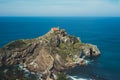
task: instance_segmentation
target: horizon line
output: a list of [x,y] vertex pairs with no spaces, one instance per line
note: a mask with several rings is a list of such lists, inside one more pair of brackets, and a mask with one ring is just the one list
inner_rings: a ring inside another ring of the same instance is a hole
[[120,17],[120,16],[0,16],[1,17]]

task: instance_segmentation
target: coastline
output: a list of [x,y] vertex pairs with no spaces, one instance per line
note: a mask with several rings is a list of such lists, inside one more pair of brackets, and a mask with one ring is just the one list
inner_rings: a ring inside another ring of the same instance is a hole
[[[12,41],[15,40],[23,38],[26,39],[31,39],[40,35],[42,35],[48,31],[45,29],[50,29],[50,26],[60,25],[60,28],[65,28],[70,34],[74,34],[77,36],[81,37],[82,42],[89,43],[87,42],[98,45],[99,48],[102,54],[98,61],[97,61],[96,65],[94,65],[95,72],[97,72],[97,74],[101,75],[105,78],[109,80],[114,80],[114,79],[118,80],[120,78],[119,73],[120,71],[119,66],[120,68],[119,61],[119,50],[120,44],[119,46],[120,41],[119,34],[120,29],[119,27],[120,23],[120,19],[118,18],[113,18],[115,19],[110,18],[106,19],[96,18],[77,18],[71,19],[73,18],[66,19],[60,18],[62,19],[54,19],[56,18],[48,19],[44,19],[40,18],[34,19],[34,22],[31,21],[33,20],[29,20],[32,22],[25,22],[28,20],[26,20],[27,18],[24,18],[24,21],[22,18],[21,22],[19,19],[19,22],[9,22],[8,20],[4,20],[6,22],[1,22],[0,25],[3,27],[0,27],[1,33],[0,31],[0,36],[2,37],[0,40],[0,45],[1,47],[7,43]],[[75,73],[73,73],[73,75],[78,75]],[[109,58],[109,62],[108,60],[105,60]],[[89,25],[84,25],[84,24],[88,24]],[[6,19],[8,19],[7,17]],[[0,19],[2,20],[4,19]],[[12,20],[11,18],[10,20]],[[46,22],[47,20],[47,24]],[[16,19],[17,21],[17,18]],[[29,18],[30,19],[32,18]],[[52,21],[49,21],[50,20]]]

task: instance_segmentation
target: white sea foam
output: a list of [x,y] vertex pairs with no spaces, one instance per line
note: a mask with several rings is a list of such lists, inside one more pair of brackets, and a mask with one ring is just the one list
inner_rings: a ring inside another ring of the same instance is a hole
[[[86,59],[86,63],[87,65],[91,63],[93,61],[87,60]],[[83,56],[82,59],[85,59],[85,56]]]
[[79,78],[76,76],[68,76],[70,79],[75,80],[93,80],[89,78]]
[[91,61],[87,60],[86,59],[86,63],[87,65],[91,63]]
[[84,56],[81,58],[84,59],[86,57]]
[[92,63],[94,61],[92,60],[86,60],[86,63],[87,65]]

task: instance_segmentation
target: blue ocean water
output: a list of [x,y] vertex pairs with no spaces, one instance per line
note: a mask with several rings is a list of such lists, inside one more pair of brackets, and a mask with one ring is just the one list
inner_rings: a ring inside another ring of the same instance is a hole
[[[81,69],[80,67],[76,67],[78,68],[72,70],[69,75],[74,76],[75,76],[76,80],[80,80],[81,77],[91,78],[92,77],[101,77],[101,80],[119,80],[120,78],[120,17],[0,17],[0,48],[11,41],[19,39],[28,39],[35,38],[39,36],[43,35],[51,29],[51,27],[55,27],[58,26],[61,28],[62,28],[66,29],[69,34],[77,36],[81,38],[82,42],[95,44],[96,45],[98,46],[100,50],[102,55],[94,62],[86,67],[84,72],[83,72],[84,74],[81,73]],[[96,80],[98,80],[97,78]]]

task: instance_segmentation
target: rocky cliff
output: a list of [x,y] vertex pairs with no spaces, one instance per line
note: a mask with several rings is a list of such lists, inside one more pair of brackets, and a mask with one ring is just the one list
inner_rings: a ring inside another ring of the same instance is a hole
[[66,69],[77,66],[82,66],[86,65],[86,60],[82,58],[83,56],[88,58],[100,56],[100,52],[96,45],[82,43],[80,39],[74,36],[69,35],[64,29],[56,30],[52,30],[52,28],[49,32],[42,36],[37,38],[25,40],[23,39],[14,41],[4,46],[4,47],[0,49],[0,78],[3,80],[56,80],[58,79],[60,74]]

